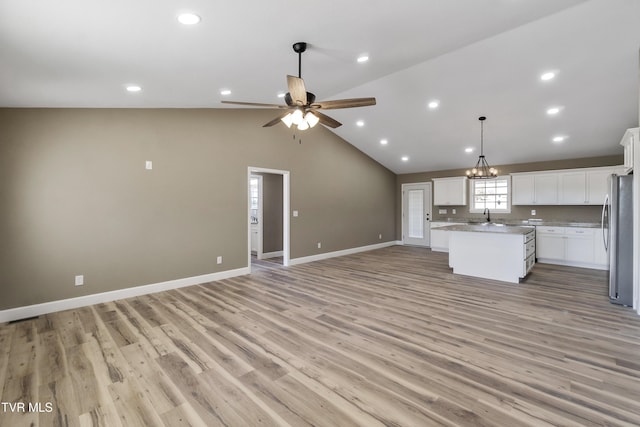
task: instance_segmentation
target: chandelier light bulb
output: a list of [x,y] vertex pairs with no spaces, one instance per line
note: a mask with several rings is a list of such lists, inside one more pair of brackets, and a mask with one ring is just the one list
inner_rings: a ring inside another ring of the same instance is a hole
[[305,120],[303,119],[297,126],[298,130],[304,131],[303,130],[309,129],[309,123]]
[[304,115],[304,119],[308,124],[311,129],[312,128],[319,122],[319,118],[314,114],[311,112],[307,112],[305,116]]
[[293,123],[292,115],[293,114],[289,113],[280,120],[289,128],[291,127]]
[[299,108],[292,113],[292,123],[296,125],[299,125],[303,120],[303,113]]

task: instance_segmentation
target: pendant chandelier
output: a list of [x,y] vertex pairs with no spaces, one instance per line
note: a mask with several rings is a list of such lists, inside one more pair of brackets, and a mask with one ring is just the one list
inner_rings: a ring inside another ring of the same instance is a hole
[[483,151],[483,124],[487,117],[481,116],[479,118],[481,126],[481,152],[475,167],[471,169],[466,171],[467,178],[472,179],[487,179],[496,178],[498,173],[497,169],[490,167],[485,158]]

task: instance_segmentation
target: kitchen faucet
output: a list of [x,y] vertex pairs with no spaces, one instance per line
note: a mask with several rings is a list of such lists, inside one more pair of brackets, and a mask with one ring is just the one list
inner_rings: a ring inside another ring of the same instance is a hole
[[490,216],[490,212],[489,208],[485,208],[484,213],[483,211],[483,215],[485,214],[487,215],[486,220],[488,222],[490,222],[491,221]]

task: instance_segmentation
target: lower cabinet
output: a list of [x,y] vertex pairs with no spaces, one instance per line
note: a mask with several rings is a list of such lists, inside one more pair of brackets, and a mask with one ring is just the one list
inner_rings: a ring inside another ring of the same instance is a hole
[[599,269],[608,269],[608,262],[602,239],[600,235],[601,231],[599,228],[563,227],[536,226],[536,239],[537,243],[536,256],[539,262]]
[[449,252],[449,238],[450,232],[446,230],[439,229],[440,227],[454,225],[459,225],[463,223],[443,222],[431,222],[430,246],[432,251],[443,252]]

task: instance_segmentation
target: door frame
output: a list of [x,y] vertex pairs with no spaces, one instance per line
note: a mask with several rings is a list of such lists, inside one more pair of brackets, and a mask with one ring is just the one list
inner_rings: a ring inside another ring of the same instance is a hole
[[[401,225],[402,245],[412,245],[424,247],[430,247],[431,243],[430,234],[430,226],[432,215],[433,191],[433,187],[431,182],[415,182],[411,183],[403,183],[401,186]],[[426,220],[427,226],[425,226],[425,234],[428,240],[428,244],[424,245],[417,245],[405,242],[405,230],[406,226],[405,217],[405,190],[407,186],[424,185],[428,190],[428,196],[426,201],[425,199],[426,209],[426,215],[428,215],[428,219]]]
[[252,173],[250,176],[250,179],[254,179],[254,178],[258,180],[258,207],[256,216],[258,221],[258,239],[256,253],[256,259],[261,260],[263,256],[263,176]]
[[[290,205],[290,172],[285,170],[280,170],[268,168],[248,166],[247,171],[247,179],[246,183],[247,193],[247,201],[246,218],[248,219],[250,215],[250,182],[251,176],[257,173],[266,173],[278,175],[282,175],[283,209],[283,266],[289,266],[290,258],[290,219],[289,215]],[[251,267],[251,223],[247,219],[247,242],[248,266]],[[262,234],[261,230],[262,224],[262,218],[259,218],[259,246],[258,251],[262,255]],[[258,212],[262,213],[260,204]]]

